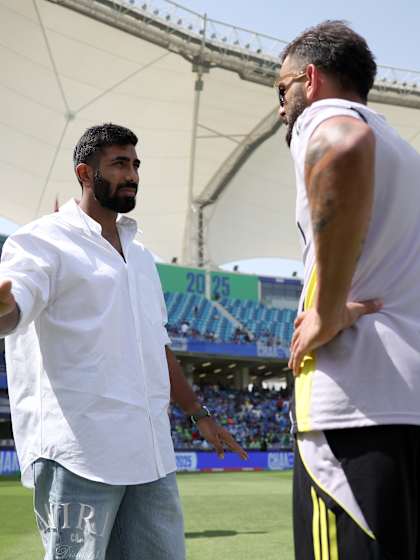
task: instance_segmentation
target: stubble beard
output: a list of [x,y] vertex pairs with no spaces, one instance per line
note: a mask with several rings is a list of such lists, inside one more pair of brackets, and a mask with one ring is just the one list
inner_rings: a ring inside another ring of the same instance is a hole
[[294,127],[296,121],[303,112],[308,106],[306,101],[303,96],[301,97],[297,97],[289,107],[289,112],[287,115],[287,121],[286,123],[287,127],[285,139],[288,146],[290,148],[291,143],[293,135],[293,131]]

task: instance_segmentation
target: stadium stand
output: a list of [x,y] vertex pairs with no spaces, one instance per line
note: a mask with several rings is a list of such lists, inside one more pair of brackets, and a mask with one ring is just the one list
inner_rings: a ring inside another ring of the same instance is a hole
[[253,333],[254,337],[267,344],[274,343],[280,344],[285,346],[289,345],[293,331],[293,323],[296,316],[296,310],[290,309],[280,309],[267,306],[260,302],[246,300],[222,298],[220,302],[224,307],[250,331]]
[[203,296],[198,294],[189,294],[165,292],[165,300],[168,312],[168,331],[170,335],[182,335],[212,340],[228,341],[232,339],[235,327],[226,317],[222,317],[220,313],[214,304]]
[[246,328],[241,329],[226,317],[222,316],[215,304],[201,295],[165,292],[165,300],[168,312],[168,330],[170,335],[187,336],[225,342],[248,343],[251,339],[256,339],[268,345],[277,344],[288,347],[293,331],[293,324],[296,314],[296,309],[279,309],[267,306],[260,302],[248,300],[222,298],[218,303]]

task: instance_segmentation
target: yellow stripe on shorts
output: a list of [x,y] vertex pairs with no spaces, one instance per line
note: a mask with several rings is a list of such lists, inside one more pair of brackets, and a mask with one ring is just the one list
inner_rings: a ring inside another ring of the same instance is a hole
[[337,532],[336,517],[333,511],[328,509],[323,499],[317,496],[315,489],[311,486],[311,494],[313,507],[312,530],[314,554],[314,560],[339,560],[338,549]]
[[336,518],[335,513],[328,509],[328,526],[329,532],[330,554],[330,560],[339,560],[338,552],[337,529],[336,522]]
[[311,487],[311,492],[313,507],[312,534],[313,532],[314,560],[321,560],[320,534],[319,521],[319,508],[318,499],[315,491],[313,487]]
[[322,560],[330,560],[329,555],[328,530],[327,519],[327,514],[325,502],[320,498],[319,499],[320,522],[321,540]]

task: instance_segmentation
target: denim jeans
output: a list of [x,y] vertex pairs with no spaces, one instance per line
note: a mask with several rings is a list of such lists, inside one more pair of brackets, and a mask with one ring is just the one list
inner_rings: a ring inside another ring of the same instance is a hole
[[175,473],[171,473],[164,478],[149,483],[125,486],[115,486],[89,480],[78,476],[51,460],[39,459],[33,464],[35,485],[34,498],[34,506],[37,523],[45,550],[44,560],[185,560],[185,551],[183,519]]

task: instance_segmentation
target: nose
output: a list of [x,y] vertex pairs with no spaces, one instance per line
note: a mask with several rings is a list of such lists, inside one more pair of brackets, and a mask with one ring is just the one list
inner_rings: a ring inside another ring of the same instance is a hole
[[135,183],[137,184],[139,180],[139,174],[138,170],[135,166],[131,166],[128,173],[127,174],[126,180],[129,182]]
[[284,120],[286,115],[285,108],[284,106],[280,106],[278,111],[278,115],[281,120]]

